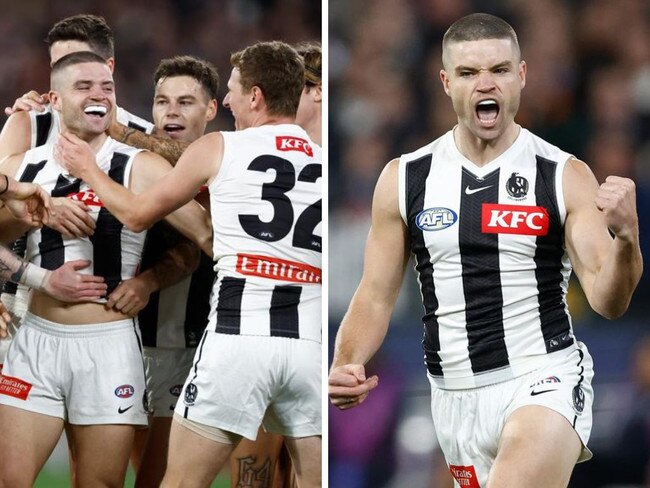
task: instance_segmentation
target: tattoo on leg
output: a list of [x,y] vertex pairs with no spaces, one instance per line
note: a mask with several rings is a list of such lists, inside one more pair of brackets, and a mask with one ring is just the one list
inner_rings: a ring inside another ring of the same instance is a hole
[[267,457],[265,462],[257,469],[254,467],[256,460],[253,456],[249,456],[244,458],[239,458],[239,470],[236,488],[269,488],[271,479],[271,460]]

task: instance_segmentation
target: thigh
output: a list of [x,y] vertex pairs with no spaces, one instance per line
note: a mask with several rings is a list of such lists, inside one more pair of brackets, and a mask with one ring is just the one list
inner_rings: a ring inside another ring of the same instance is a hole
[[573,469],[582,449],[582,442],[570,423],[564,416],[546,407],[531,405],[519,408],[509,416],[502,431],[495,463],[490,471],[487,488],[518,488],[524,486],[528,488],[566,488]]
[[143,450],[140,464],[137,470],[136,487],[159,486],[163,477],[167,463],[169,440],[172,418],[168,417],[153,417],[151,420],[147,438]]
[[5,405],[0,405],[0,454],[0,485],[15,487],[31,487],[38,474],[59,440],[63,427],[63,420],[59,418],[28,411]]
[[285,441],[290,454],[298,481],[298,485],[302,488],[320,488],[322,483],[321,476],[322,439],[319,435],[299,438],[286,438]]
[[256,440],[242,439],[230,457],[231,487],[235,488],[239,486],[270,486],[283,445],[284,441],[282,436],[266,432],[260,427]]
[[135,433],[135,427],[131,425],[71,425],[68,430],[76,459],[76,469],[75,476],[79,486],[92,486],[123,487]]
[[170,488],[179,486],[190,487],[209,487],[232,452],[236,445],[218,442],[207,438],[195,432],[173,420],[169,440],[169,452],[166,471],[161,486]]

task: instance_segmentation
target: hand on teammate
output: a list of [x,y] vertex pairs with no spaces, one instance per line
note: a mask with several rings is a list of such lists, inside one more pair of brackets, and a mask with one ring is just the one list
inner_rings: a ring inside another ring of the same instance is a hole
[[598,209],[604,213],[608,227],[615,236],[624,239],[630,239],[635,238],[638,234],[638,220],[636,208],[636,199],[635,184],[631,179],[615,176],[608,176],[603,184],[601,184],[597,192],[595,203]]
[[54,146],[54,157],[58,163],[62,166],[72,175],[83,180],[87,172],[97,168],[95,155],[88,143],[78,137],[70,132],[66,131],[61,133]]
[[6,191],[0,195],[0,199],[4,201],[5,205],[14,217],[23,221],[32,226],[41,226],[48,223],[53,214],[51,196],[41,186],[31,183],[19,182],[11,178],[7,178],[6,182],[8,186]]
[[64,237],[73,238],[80,238],[93,235],[96,225],[95,221],[88,213],[90,208],[82,202],[63,197],[53,198],[53,205],[55,210],[54,215],[51,215],[48,224],[49,227],[61,233]]
[[107,286],[102,277],[78,273],[79,270],[86,268],[92,263],[87,260],[76,260],[65,263],[60,267],[55,270],[48,273],[43,287],[44,291],[53,297],[61,301],[68,302],[73,302],[93,301],[101,298],[105,296],[107,290]]
[[342,410],[349,409],[359,405],[366,399],[371,390],[378,386],[378,376],[374,375],[366,379],[364,366],[359,364],[348,364],[333,368],[330,372],[328,381],[330,402]]
[[108,296],[107,307],[119,311],[132,317],[137,315],[147,304],[152,291],[143,280],[136,277],[120,283],[116,289]]
[[34,110],[41,112],[45,109],[45,105],[49,102],[49,96],[47,93],[41,94],[33,90],[31,90],[15,101],[13,107],[6,107],[4,111],[7,116],[9,116],[16,112]]

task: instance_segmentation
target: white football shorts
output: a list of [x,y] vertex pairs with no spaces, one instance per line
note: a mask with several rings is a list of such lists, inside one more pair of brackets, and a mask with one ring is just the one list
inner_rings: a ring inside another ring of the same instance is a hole
[[189,372],[192,365],[196,348],[165,348],[145,347],[143,352],[145,368],[147,390],[149,397],[149,404],[150,414],[155,417],[167,417],[171,418]]
[[0,379],[0,403],[34,412],[61,418],[75,425],[124,424],[147,425],[147,402],[144,370],[137,322],[133,319],[87,325],[63,325],[46,320],[27,312],[22,325],[11,343]]
[[181,398],[176,407],[176,413],[190,420],[240,435],[255,441],[260,424],[269,432],[297,438],[321,435],[321,344],[314,341],[281,337],[229,335],[206,330],[196,352],[194,362],[184,386]]
[[472,389],[458,390],[445,390],[438,388],[429,377],[432,388],[432,413],[438,440],[450,470],[456,481],[455,485],[474,488],[485,487],[490,469],[495,459],[502,430],[508,417],[518,408],[529,405],[543,406],[559,413],[569,421],[582,441],[583,447],[578,462],[589,460],[593,455],[587,447],[592,425],[593,391],[592,387],[593,369],[592,359],[585,345],[579,342],[576,349],[567,349],[567,354],[553,363],[521,376],[504,382]]

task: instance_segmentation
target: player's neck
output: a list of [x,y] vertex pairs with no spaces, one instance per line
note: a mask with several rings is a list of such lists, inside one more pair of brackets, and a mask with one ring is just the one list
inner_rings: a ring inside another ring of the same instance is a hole
[[322,146],[322,127],[320,115],[319,117],[312,118],[309,122],[303,125],[303,129],[307,132],[311,140],[320,146]]
[[249,127],[259,127],[265,125],[295,124],[295,118],[291,117],[284,116],[278,115],[273,115],[266,113],[259,113],[253,120]]
[[518,124],[512,123],[505,132],[493,139],[483,139],[473,134],[467,129],[460,125],[455,128],[454,133],[454,139],[456,146],[461,154],[470,161],[480,167],[484,166],[504,153],[514,142],[519,134],[521,128]]

